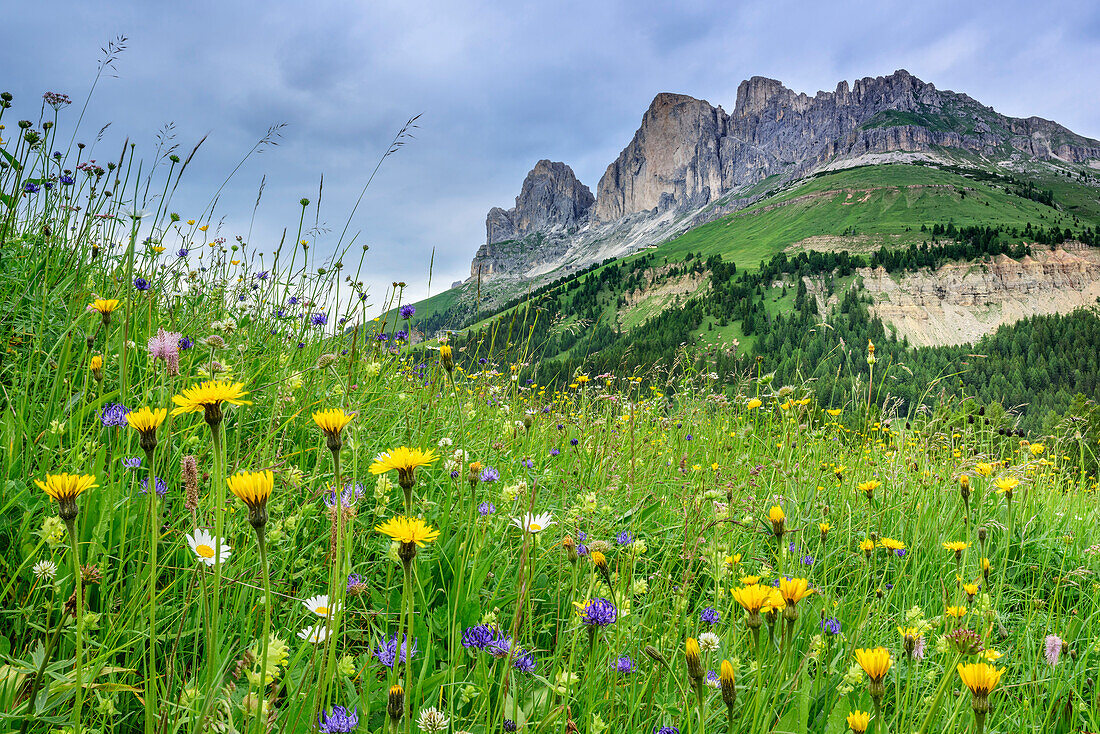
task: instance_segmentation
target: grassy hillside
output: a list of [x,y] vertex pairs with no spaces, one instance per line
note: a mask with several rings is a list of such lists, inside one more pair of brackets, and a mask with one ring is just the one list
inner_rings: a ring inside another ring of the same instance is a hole
[[[1075,215],[1011,193],[1008,181],[986,181],[930,166],[894,164],[862,167],[824,174],[742,210],[694,229],[662,245],[659,252],[672,261],[691,251],[705,256],[720,254],[741,266],[751,266],[781,250],[814,237],[853,238],[845,241],[808,243],[816,249],[868,249],[882,245],[908,245],[928,239],[920,230],[922,224],[953,221],[957,226],[990,226],[1023,228],[1030,221],[1033,225],[1075,227]],[[1058,184],[1055,203],[1070,202],[1083,221],[1100,222],[1099,190],[1051,177],[1042,179],[1042,184]]]

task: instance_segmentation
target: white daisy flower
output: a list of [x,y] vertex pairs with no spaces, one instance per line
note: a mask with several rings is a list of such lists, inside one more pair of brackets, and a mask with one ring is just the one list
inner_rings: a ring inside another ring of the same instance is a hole
[[46,581],[52,580],[55,576],[57,572],[57,565],[51,560],[39,560],[32,568],[32,572],[38,579]]
[[318,625],[307,627],[299,632],[298,635],[303,640],[316,644],[322,643],[327,639],[328,631],[325,625]]
[[320,617],[325,617],[334,614],[338,611],[338,602],[330,603],[328,595],[318,595],[308,599],[303,602],[304,606],[311,612]]
[[520,529],[534,534],[540,532],[556,522],[552,520],[552,516],[548,513],[544,513],[536,515],[528,513],[522,518],[513,518],[512,523]]
[[[191,535],[186,535],[186,540],[199,561],[213,567],[218,561],[215,557],[218,544],[216,539],[205,529],[199,528]],[[231,547],[223,540],[220,545],[220,561],[225,562],[231,554]]]

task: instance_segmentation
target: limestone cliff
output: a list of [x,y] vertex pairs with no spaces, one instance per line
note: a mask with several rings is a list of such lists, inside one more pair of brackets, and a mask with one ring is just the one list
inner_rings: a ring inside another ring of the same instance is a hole
[[[1033,247],[1031,256],[1016,261],[1002,254],[989,262],[962,262],[945,264],[933,272],[925,271],[891,275],[881,268],[861,268],[857,272],[863,291],[873,298],[872,312],[915,345],[941,345],[971,343],[1001,326],[1035,315],[1069,312],[1082,306],[1095,304],[1100,294],[1100,251],[1075,243],[1067,243],[1057,248]],[[820,288],[811,279],[807,279],[808,290],[819,296],[819,306],[829,305],[820,296]]]

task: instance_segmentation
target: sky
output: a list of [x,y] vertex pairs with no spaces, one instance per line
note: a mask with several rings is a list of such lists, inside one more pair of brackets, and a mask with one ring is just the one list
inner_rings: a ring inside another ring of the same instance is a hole
[[369,245],[362,275],[377,305],[393,281],[408,282],[405,301],[424,297],[429,289],[434,294],[469,275],[470,260],[485,237],[484,217],[491,206],[511,207],[527,172],[541,158],[567,162],[593,191],[607,166],[629,142],[653,96],[662,91],[690,94],[732,111],[739,82],[755,74],[779,79],[794,91],[834,90],[838,81],[883,75],[902,68],[939,88],[961,91],[1007,115],[1051,118],[1081,134],[1100,139],[1100,2],[1074,2],[928,2],[650,2],[646,0],[523,2],[383,0],[288,2],[121,0],[54,0],[47,11],[33,3],[15,3],[5,10],[4,44],[0,47],[0,88],[16,95],[12,118],[36,118],[44,91],[63,92],[74,99],[61,124],[73,124],[95,77],[102,46],[122,34],[127,46],[91,96],[77,139],[92,143],[103,124],[112,123],[95,147],[100,159],[116,158],[125,137],[138,144],[137,155],[153,156],[157,134],[169,122],[183,154],[207,134],[171,205],[185,218],[198,214],[244,155],[275,124],[284,123],[278,143],[249,158],[222,190],[215,218],[227,238],[247,232],[262,176],[266,181],[250,244],[270,252],[286,228],[296,228],[301,197],[315,199],[322,174],[325,185],[313,253],[331,253],[371,172],[404,121],[420,114],[413,138],[385,161],[349,223],[357,262],[361,244]]

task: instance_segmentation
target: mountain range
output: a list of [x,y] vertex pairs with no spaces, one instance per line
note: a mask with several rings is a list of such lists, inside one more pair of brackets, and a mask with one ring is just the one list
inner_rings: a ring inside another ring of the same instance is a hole
[[513,208],[491,208],[486,218],[486,240],[472,260],[469,283],[496,281],[496,288],[483,288],[483,294],[511,294],[529,285],[658,243],[747,206],[788,185],[818,172],[871,164],[929,162],[1011,166],[1035,160],[1096,166],[1100,159],[1100,141],[1082,136],[1041,117],[1017,118],[1006,116],[962,93],[941,90],[901,69],[887,76],[863,78],[811,96],[788,89],[778,80],[755,76],[740,83],[732,112],[687,95],[662,92],[654,97],[631,141],[608,167],[592,192],[564,162],[538,161],[523,182]]

